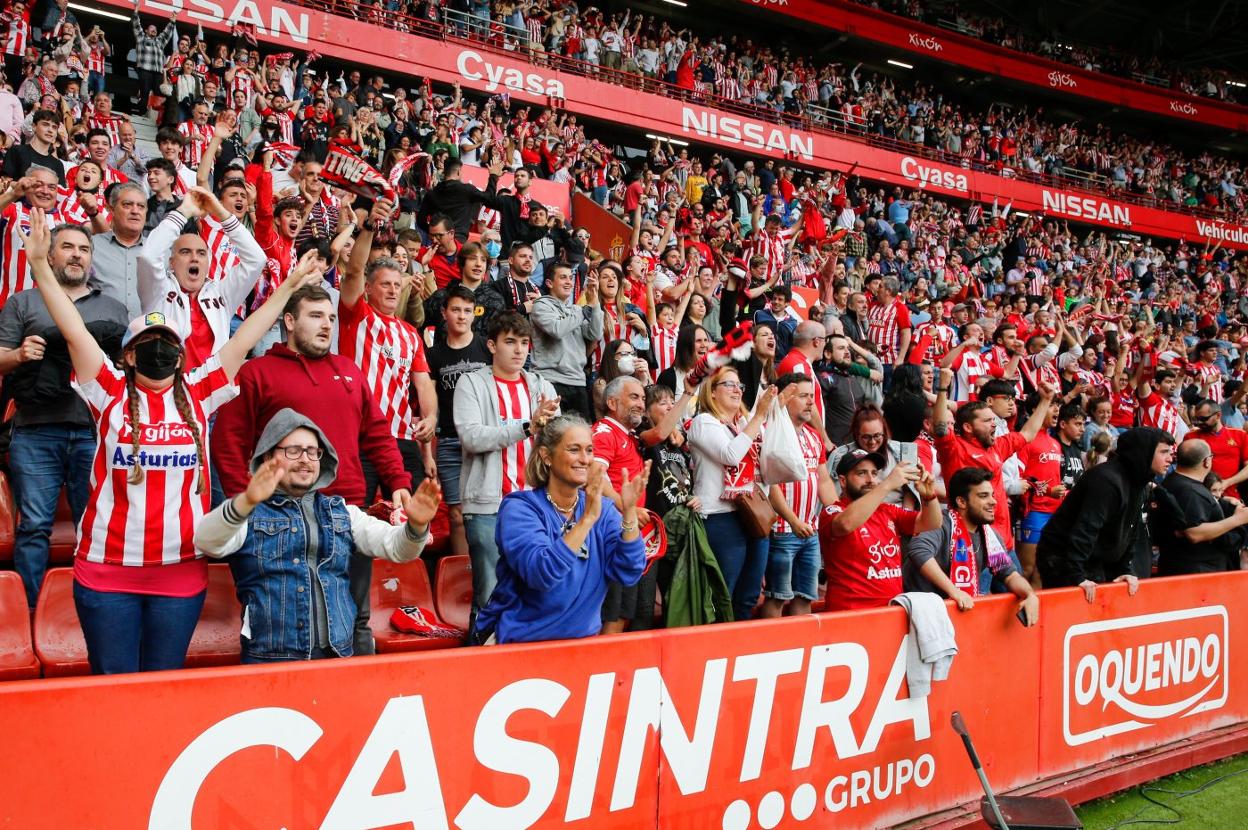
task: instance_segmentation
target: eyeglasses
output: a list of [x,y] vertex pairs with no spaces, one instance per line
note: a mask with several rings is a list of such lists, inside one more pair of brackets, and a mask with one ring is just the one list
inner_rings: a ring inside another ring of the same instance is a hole
[[723,381],[715,384],[716,388],[721,387],[725,387],[730,389],[743,391],[745,388],[744,384],[734,381]]
[[859,436],[858,440],[864,442],[875,442],[884,440],[885,435],[882,433],[863,434]]
[[282,451],[285,457],[289,460],[298,460],[301,456],[305,456],[311,460],[318,460],[322,458],[324,454],[324,450],[319,447],[284,446],[275,448]]

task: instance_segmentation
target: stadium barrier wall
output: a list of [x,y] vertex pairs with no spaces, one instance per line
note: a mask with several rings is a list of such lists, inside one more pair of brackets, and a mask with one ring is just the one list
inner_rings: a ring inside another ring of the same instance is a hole
[[[459,40],[444,40],[403,32],[383,33],[379,26],[273,0],[236,0],[222,4],[212,0],[142,0],[142,10],[162,17],[178,11],[180,21],[228,31],[235,23],[255,24],[258,38],[287,47],[312,50],[365,67],[422,77],[568,111],[663,134],[701,141],[739,151],[784,159],[809,168],[852,171],[870,179],[964,199],[1013,202],[1014,208],[1147,236],[1195,240],[1221,240],[1226,247],[1248,250],[1248,226],[1113,199],[1076,189],[1046,185],[969,169],[872,145],[870,139],[804,130],[668,96],[639,91],[528,62],[524,57]],[[110,5],[129,8],[128,0],[103,0]]]
[[1161,115],[1183,121],[1241,131],[1248,129],[1248,107],[1088,70],[1073,65],[1012,50],[963,34],[915,21],[845,0],[741,0],[747,4],[918,55],[1036,86],[1143,112]]
[[951,612],[960,651],[928,697],[908,698],[906,614],[898,608],[633,634],[587,640],[284,665],[8,683],[0,687],[0,826],[250,830],[411,827],[415,830],[582,827],[603,829],[788,827],[879,828],[976,799],[978,785],[948,716],[962,711],[997,789],[1009,789],[1248,719],[1248,681],[1230,672],[1248,635],[1247,572],[1146,581],[1132,598],[1123,584],[1099,587],[1094,604],[1073,588],[1043,593],[1039,627],[1023,629],[1012,597],[985,598],[970,613]]

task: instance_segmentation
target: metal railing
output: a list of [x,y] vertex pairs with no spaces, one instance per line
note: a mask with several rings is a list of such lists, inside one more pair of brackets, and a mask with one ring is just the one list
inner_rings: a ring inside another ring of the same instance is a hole
[[[777,112],[770,108],[720,97],[712,92],[698,92],[650,76],[583,61],[544,51],[506,48],[507,31],[516,29],[492,19],[487,32],[482,19],[468,14],[478,25],[469,25],[462,14],[442,10],[443,17],[454,21],[443,24],[374,6],[363,6],[350,0],[288,0],[294,4],[368,22],[387,28],[442,40],[462,40],[513,59],[529,60],[535,65],[678,100],[684,100],[796,129],[833,135],[877,147],[983,173],[1000,175],[1001,163],[869,133],[863,125],[848,123],[839,111],[808,103],[803,114]],[[1012,168],[1013,178],[1044,186],[1082,189],[1101,198],[1226,221],[1228,214],[1108,187],[1108,180],[1099,174],[1072,167],[1059,176]],[[528,33],[525,29],[521,44],[528,44]]]

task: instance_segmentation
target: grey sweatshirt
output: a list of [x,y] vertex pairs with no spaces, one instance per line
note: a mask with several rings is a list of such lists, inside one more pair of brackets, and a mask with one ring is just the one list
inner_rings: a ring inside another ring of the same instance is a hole
[[[460,483],[462,509],[465,514],[491,514],[497,512],[502,496],[502,450],[529,438],[523,422],[518,420],[502,421],[499,410],[497,388],[491,366],[461,376],[455,387],[453,413],[462,448],[462,465]],[[529,392],[531,412],[537,412],[539,397],[554,398],[557,394],[550,382],[534,373],[525,371],[523,375]]]
[[581,386],[586,384],[585,368],[589,349],[603,334],[604,315],[600,305],[586,306],[571,305],[551,296],[541,296],[534,304],[529,316],[534,329],[533,350],[533,367],[552,383]]

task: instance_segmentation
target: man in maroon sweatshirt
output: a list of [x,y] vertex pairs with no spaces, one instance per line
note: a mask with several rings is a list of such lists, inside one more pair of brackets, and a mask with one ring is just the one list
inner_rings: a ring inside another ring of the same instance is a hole
[[[396,442],[356,363],[329,351],[336,309],[331,297],[321,286],[304,286],[293,294],[282,314],[288,341],[274,345],[264,356],[248,361],[236,376],[241,394],[218,411],[212,433],[213,460],[222,488],[228,498],[244,491],[250,479],[250,459],[263,428],[278,411],[288,407],[310,418],[339,452],[338,477],[321,493],[341,496],[350,504],[364,507],[364,479],[359,453],[365,453],[378,472],[385,492],[393,493],[394,504],[401,503],[401,494],[410,495],[411,481]],[[358,609],[354,642],[356,654],[375,654],[372,635],[368,625],[371,559],[353,554],[350,568],[351,590]]]

